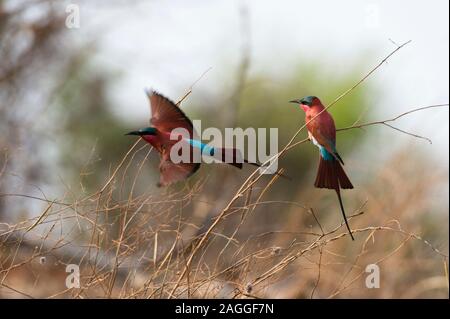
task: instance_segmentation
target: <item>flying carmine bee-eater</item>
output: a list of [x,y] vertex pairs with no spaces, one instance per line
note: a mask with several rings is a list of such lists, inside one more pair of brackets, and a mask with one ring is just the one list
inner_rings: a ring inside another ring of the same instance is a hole
[[319,98],[312,96],[308,96],[301,99],[291,101],[289,102],[299,104],[305,113],[305,120],[308,131],[309,139],[320,149],[320,158],[318,171],[315,183],[315,187],[320,188],[334,189],[338,197],[341,210],[350,236],[354,240],[350,227],[347,220],[340,192],[340,189],[352,189],[353,186],[340,164],[344,165],[343,161],[336,149],[336,130],[334,121],[331,115],[325,109]]
[[[165,186],[186,179],[195,173],[200,168],[200,163],[194,161],[194,152],[200,152],[207,155],[238,168],[242,168],[242,162],[248,162],[242,159],[240,152],[233,148],[218,148],[207,145],[196,139],[196,133],[190,120],[178,106],[170,100],[162,95],[152,90],[145,90],[150,101],[151,111],[150,127],[141,129],[127,133],[126,135],[135,135],[139,136],[154,147],[160,154],[160,180],[157,186]],[[179,141],[187,143],[187,147],[190,151],[189,157],[191,160],[174,163],[171,159],[170,155],[172,147]],[[190,135],[177,140],[171,140],[171,132],[178,128],[185,129]],[[249,163],[258,166],[256,163]]]

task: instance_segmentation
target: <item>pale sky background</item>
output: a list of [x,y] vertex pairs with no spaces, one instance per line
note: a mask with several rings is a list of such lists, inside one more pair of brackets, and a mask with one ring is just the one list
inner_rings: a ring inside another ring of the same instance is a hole
[[[90,38],[97,40],[96,64],[122,74],[110,89],[111,98],[118,114],[133,123],[144,123],[149,115],[143,88],[150,86],[175,99],[181,97],[186,89],[208,68],[213,67],[195,88],[214,94],[224,80],[222,76],[238,65],[242,44],[240,10],[244,5],[248,9],[251,34],[251,73],[268,72],[276,82],[277,77],[288,76],[298,61],[321,60],[324,66],[338,73],[344,73],[367,56],[366,66],[367,72],[396,47],[389,39],[399,43],[412,40],[410,44],[390,59],[370,80],[381,93],[371,106],[376,112],[370,120],[384,119],[416,107],[449,102],[449,4],[447,0],[426,1],[271,1],[267,0],[249,1],[226,0],[208,1],[156,1],[127,1],[80,3],[81,28],[72,30],[66,41],[85,41]],[[414,114],[396,123],[398,127],[432,138],[434,145],[395,133],[395,140],[424,148],[439,158],[448,167],[448,141],[449,131],[448,108]]]

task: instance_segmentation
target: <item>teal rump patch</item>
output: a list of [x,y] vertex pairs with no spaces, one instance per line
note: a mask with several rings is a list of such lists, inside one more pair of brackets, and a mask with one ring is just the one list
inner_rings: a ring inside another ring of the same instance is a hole
[[327,151],[324,147],[320,146],[320,153],[322,157],[324,160],[329,161],[334,160],[334,158],[332,154]]
[[201,141],[190,139],[188,139],[189,142],[193,147],[198,148],[201,150],[202,154],[206,154],[205,153],[211,156],[213,156],[215,151],[213,147],[209,146],[206,144],[201,142]]

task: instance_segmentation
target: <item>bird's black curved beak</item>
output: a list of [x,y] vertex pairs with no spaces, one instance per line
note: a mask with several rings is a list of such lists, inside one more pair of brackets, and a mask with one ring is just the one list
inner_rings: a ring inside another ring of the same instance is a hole
[[297,99],[296,100],[292,100],[288,102],[290,103],[294,103],[299,104],[301,103],[301,100]]
[[143,134],[139,131],[132,131],[125,134],[126,135],[135,135],[140,136]]

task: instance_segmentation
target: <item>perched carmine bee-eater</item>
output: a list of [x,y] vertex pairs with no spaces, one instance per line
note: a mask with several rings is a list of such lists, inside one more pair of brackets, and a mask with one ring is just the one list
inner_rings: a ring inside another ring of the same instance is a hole
[[334,121],[331,115],[325,109],[319,98],[312,96],[308,96],[301,99],[291,101],[289,102],[299,104],[305,113],[305,120],[309,138],[320,150],[320,158],[318,171],[315,183],[315,187],[320,188],[334,189],[338,197],[341,210],[350,236],[354,240],[351,230],[346,217],[345,212],[340,193],[340,189],[352,189],[353,186],[340,164],[344,165],[343,161],[336,149],[336,130]]
[[[161,157],[159,166],[160,176],[159,186],[165,186],[186,179],[196,172],[200,168],[200,163],[193,161],[195,152],[200,152],[207,155],[238,168],[242,168],[242,162],[248,162],[242,159],[241,153],[237,150],[233,148],[220,148],[207,145],[196,139],[196,133],[190,120],[178,106],[170,100],[162,95],[152,90],[145,90],[150,101],[151,111],[150,127],[141,129],[127,133],[126,135],[135,135],[139,136],[154,147],[159,152]],[[177,163],[172,162],[170,155],[172,147],[179,141],[186,143],[190,152],[189,156],[190,160]],[[171,139],[171,134],[173,130],[179,128],[185,129],[190,135],[177,140]],[[258,166],[260,164],[253,163],[249,163]]]

